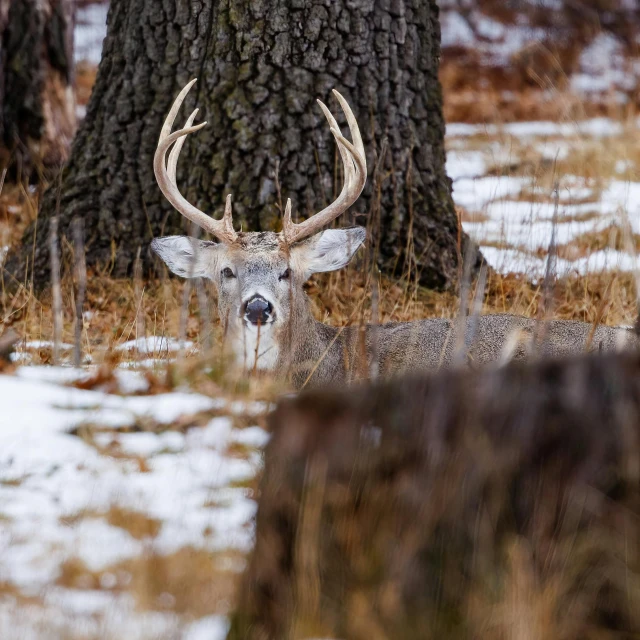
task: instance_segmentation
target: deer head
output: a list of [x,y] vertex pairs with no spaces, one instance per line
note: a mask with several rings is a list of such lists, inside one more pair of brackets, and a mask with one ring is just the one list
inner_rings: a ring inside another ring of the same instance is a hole
[[[172,272],[186,278],[200,277],[212,280],[217,287],[219,314],[234,344],[234,350],[238,356],[260,368],[270,369],[275,366],[283,339],[292,322],[308,314],[302,285],[314,273],[337,270],[347,264],[365,239],[365,230],[361,227],[322,230],[357,200],[366,182],[366,162],[363,144],[356,120],[348,104],[338,92],[333,91],[345,114],[351,134],[352,142],[343,137],[337,122],[324,104],[319,102],[338,146],[344,167],[344,185],[337,199],[324,209],[299,224],[292,223],[291,201],[287,200],[281,232],[237,232],[233,229],[231,195],[227,196],[225,209],[221,220],[214,219],[192,205],[180,194],[176,182],[177,161],[187,135],[205,126],[206,122],[193,126],[198,109],[191,114],[182,130],[171,132],[174,121],[187,93],[194,84],[194,79],[181,92],[174,103],[163,126],[154,160],[154,169],[157,181],[164,195],[181,214],[217,238],[219,242],[202,241],[182,236],[173,236],[154,239],[151,247],[164,261]],[[165,156],[173,144],[168,160]]]

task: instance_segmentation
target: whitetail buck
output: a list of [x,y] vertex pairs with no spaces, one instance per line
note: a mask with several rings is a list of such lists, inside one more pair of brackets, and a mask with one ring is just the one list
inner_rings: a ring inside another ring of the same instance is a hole
[[[345,266],[365,240],[365,228],[323,229],[345,211],[357,200],[365,185],[367,170],[364,148],[356,120],[347,102],[338,92],[333,91],[344,112],[353,142],[343,137],[338,124],[326,106],[318,100],[339,149],[344,168],[344,186],[334,203],[297,225],[291,220],[291,200],[287,201],[281,232],[237,232],[233,229],[231,195],[227,196],[224,214],[220,220],[215,220],[189,203],[179,192],[176,182],[177,160],[187,135],[205,126],[206,122],[193,126],[197,108],[191,115],[182,129],[171,133],[174,121],[194,79],[178,95],[164,123],[154,160],[155,174],[162,193],[182,215],[218,239],[219,243],[180,236],[153,239],[152,248],[175,274],[187,278],[200,277],[212,280],[217,287],[220,318],[226,326],[226,339],[237,361],[246,368],[270,371],[280,376],[291,374],[294,385],[340,383],[368,374],[373,360],[380,374],[387,375],[404,371],[431,370],[451,362],[456,354],[456,322],[444,319],[431,319],[363,327],[332,327],[315,321],[302,286],[312,274],[336,270]],[[521,337],[530,343],[539,326],[535,320],[510,314],[482,315],[466,329],[465,360],[474,364],[498,361],[505,356],[505,348],[516,357],[523,354]],[[636,341],[635,334],[628,329],[607,327],[572,321],[547,321],[543,327],[545,354],[556,355],[579,352],[587,348],[611,350]],[[168,160],[166,154],[173,144]]]

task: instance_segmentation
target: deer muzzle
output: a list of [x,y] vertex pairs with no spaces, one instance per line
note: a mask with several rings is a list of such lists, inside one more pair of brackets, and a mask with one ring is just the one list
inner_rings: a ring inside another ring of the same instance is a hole
[[270,302],[260,295],[255,295],[243,304],[242,315],[246,321],[254,325],[264,325],[273,321],[273,307]]

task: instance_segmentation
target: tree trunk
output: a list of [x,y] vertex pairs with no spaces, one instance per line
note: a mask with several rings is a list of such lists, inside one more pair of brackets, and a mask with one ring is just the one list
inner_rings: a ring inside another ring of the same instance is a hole
[[[322,0],[204,0],[200,2],[148,0],[112,0],[101,64],[86,115],[58,189],[51,189],[45,199],[38,224],[45,224],[59,203],[63,233],[75,215],[86,219],[88,264],[107,266],[115,276],[129,274],[139,246],[147,246],[152,236],[186,230],[184,220],[168,205],[154,182],[152,161],[161,125],[177,93],[191,78],[199,77],[181,118],[197,105],[209,125],[184,146],[177,180],[188,199],[202,209],[219,217],[226,194],[233,193],[235,223],[247,230],[275,230],[280,223],[276,171],[278,166],[282,198],[291,197],[297,217],[306,217],[325,206],[340,188],[339,161],[333,138],[315,101],[318,97],[339,112],[330,90],[337,88],[347,98],[359,120],[371,169],[368,185],[355,210],[369,215],[346,214],[339,224],[369,222],[380,268],[397,273],[411,267],[425,285],[444,289],[455,283],[458,267],[459,233],[445,161],[441,90],[437,75],[441,47],[436,0],[353,0],[333,3]],[[47,278],[47,246],[43,240],[36,249],[35,278]],[[385,137],[389,141],[382,164],[378,159]],[[376,189],[372,180],[375,166],[380,165]],[[25,237],[25,246],[31,246],[33,227]]]
[[0,159],[2,166],[15,163],[21,172],[48,167],[58,168],[67,159],[70,145],[76,126],[75,103],[71,88],[73,77],[73,31],[75,16],[75,0],[0,0],[0,145],[3,149]]

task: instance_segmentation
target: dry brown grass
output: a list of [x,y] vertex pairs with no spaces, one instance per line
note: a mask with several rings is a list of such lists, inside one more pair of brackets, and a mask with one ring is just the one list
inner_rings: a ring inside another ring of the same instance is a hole
[[[541,88],[524,83],[510,99],[520,111],[509,113],[502,106],[507,81],[498,70],[485,70],[483,77],[470,73],[467,63],[453,55],[442,61],[441,74],[448,120],[506,123],[512,120],[541,118],[575,124],[576,136],[568,140],[570,153],[554,161],[541,155],[540,149],[499,129],[495,137],[481,134],[465,139],[465,148],[485,150],[489,167],[496,144],[509,150],[510,161],[498,158],[488,174],[528,177],[532,187],[525,187],[512,199],[536,202],[552,201],[553,184],[567,176],[577,176],[591,187],[593,194],[581,200],[570,200],[572,204],[595,202],[611,177],[631,180],[640,176],[640,132],[633,125],[629,112],[609,111],[625,124],[623,135],[597,140],[580,135],[575,118],[584,117],[590,109],[562,90],[562,86],[546,87],[545,107],[539,105]],[[111,366],[143,357],[118,351],[116,347],[140,335],[178,337],[184,283],[172,278],[145,282],[140,296],[132,279],[115,280],[105,273],[89,273],[82,339],[83,350],[94,363]],[[307,288],[315,316],[328,324],[339,325],[372,321],[404,321],[428,317],[454,317],[460,304],[456,294],[425,291],[412,282],[413,274],[401,279],[381,278],[378,284],[379,300],[376,319],[372,317],[370,281],[356,268],[351,267],[346,271],[315,277]],[[602,320],[608,324],[629,323],[636,317],[630,277],[613,273],[557,282],[554,292],[554,308],[561,317],[592,321],[604,296],[615,295]],[[51,340],[53,333],[50,294],[34,296],[27,285],[16,297],[0,291],[0,332],[12,325],[24,341]],[[0,196],[0,246],[18,242],[26,225],[36,218],[42,187],[29,189],[19,184],[6,184]],[[536,314],[541,293],[538,287],[519,277],[491,274],[482,311]],[[622,248],[625,239],[614,228],[581,237],[559,249],[560,257],[581,257],[599,248]],[[74,334],[74,285],[70,276],[63,278],[63,343],[72,344]],[[185,336],[199,348],[203,324],[196,294],[192,290]],[[82,66],[77,69],[78,103],[86,104],[95,79],[96,67]],[[32,363],[51,363],[53,350],[47,346],[31,350]],[[462,222],[483,222],[488,218],[482,211],[458,210]],[[543,61],[549,69],[563,68],[556,51],[546,54]],[[63,271],[70,274],[71,246],[63,244]],[[500,20],[511,20],[498,5],[483,8]],[[214,353],[220,354],[222,336],[217,328]],[[467,104],[473,113],[463,114],[455,105]],[[191,370],[201,363],[201,358],[190,356]],[[580,220],[592,219],[596,212],[580,213]],[[618,161],[625,160],[627,168],[621,176]],[[472,84],[485,82],[490,79],[489,87]],[[162,360],[167,354],[149,354]],[[70,357],[70,350],[63,350],[63,356]],[[155,384],[167,384],[164,378]]]
[[84,106],[88,103],[92,89],[95,83],[97,68],[94,66],[83,62],[76,66],[76,75],[75,80],[76,88],[76,100],[78,104]]
[[[178,337],[183,282],[174,279],[146,283],[142,302],[137,299],[132,281],[116,280],[104,276],[89,278],[86,308],[93,313],[85,322],[83,330],[83,347],[94,363],[106,365],[88,386],[108,385],[110,368],[120,363],[145,357],[115,349],[128,340],[138,337],[136,315],[142,314],[147,335]],[[432,317],[455,317],[460,306],[456,292],[440,293],[409,285],[406,281],[387,278],[379,279],[378,318],[373,317],[371,284],[355,266],[346,271],[315,277],[307,287],[314,315],[322,321],[335,326],[376,321],[384,322],[403,321]],[[635,284],[631,275],[614,272],[562,279],[554,284],[552,295],[553,313],[556,317],[594,322],[603,303],[605,308],[601,322],[608,325],[633,324],[636,314]],[[541,287],[520,276],[492,273],[488,280],[482,311],[486,313],[512,313],[536,316],[544,294]],[[33,340],[51,341],[53,333],[50,295],[46,293],[37,298],[24,292],[25,299],[22,304],[10,304],[5,326],[14,326],[26,343]],[[597,234],[585,234],[569,245],[558,247],[560,257],[583,255],[600,248],[623,246],[624,239],[619,229],[611,228]],[[216,324],[214,353],[187,355],[184,366],[192,375],[198,367],[224,362],[220,360],[223,338],[220,326]],[[73,343],[73,284],[67,279],[63,283],[64,319],[63,341]],[[201,321],[197,298],[194,291],[190,297],[187,337],[199,349]],[[30,350],[33,363],[51,364],[52,348],[45,346]],[[149,374],[152,385],[160,392],[174,385],[159,369],[158,375]],[[211,391],[219,391],[224,377],[214,372],[208,379],[215,386]],[[161,361],[169,354],[159,353],[154,356]],[[634,238],[636,246],[640,248],[640,238]],[[174,367],[169,376],[177,374]]]
[[184,547],[174,553],[162,555],[153,553],[137,558],[121,562],[98,571],[92,570],[79,558],[70,558],[62,564],[56,585],[70,589],[99,590],[132,594],[140,610],[153,610],[170,611],[193,618],[197,618],[214,613],[223,614],[228,613],[238,587],[238,571],[234,569],[243,567],[244,559],[241,553],[232,551],[214,553],[206,550]]
[[146,514],[136,511],[125,509],[114,504],[106,514],[106,521],[111,525],[122,529],[126,531],[135,539],[139,540],[147,538],[155,538],[158,534],[162,525],[160,521],[150,517]]
[[[117,349],[121,344],[143,335],[177,338],[180,331],[184,287],[190,285],[176,278],[164,277],[137,284],[133,278],[117,280],[105,273],[89,272],[81,346],[92,363],[103,366],[87,384],[93,386],[115,384],[109,371],[121,362],[139,360],[146,356]],[[372,306],[373,280],[362,272],[363,260],[357,260],[345,270],[315,276],[305,288],[310,298],[312,311],[319,320],[335,326],[372,322],[408,321],[430,317],[453,317],[459,312],[458,292],[439,293],[421,288],[413,281],[415,273],[396,278],[382,276],[376,284],[378,301],[375,318]],[[640,165],[640,132],[630,129],[623,136],[601,140],[575,140],[576,151],[554,164],[542,158],[539,151],[516,139],[506,143],[513,151],[514,162],[507,168],[496,165],[494,172],[531,177],[531,183],[512,198],[553,201],[552,187],[560,175],[577,176],[588,184],[594,194],[582,200],[590,202],[606,184],[615,163],[625,150],[632,171]],[[636,313],[633,279],[625,274],[612,273],[560,280],[553,287],[554,314],[562,318],[593,321],[606,305],[601,322],[612,325],[633,323]],[[0,289],[0,333],[10,326],[19,333],[23,344],[33,341],[52,341],[53,333],[51,293],[35,296],[28,284],[14,295]],[[207,377],[207,384],[224,385],[225,363],[221,356],[223,337],[217,320],[214,289],[207,289],[214,323],[214,346],[211,352],[202,352],[201,333],[206,323],[201,314],[195,289],[191,287],[185,337],[194,344],[200,355],[188,354],[182,366],[192,374],[205,364],[213,373]],[[542,293],[539,287],[522,277],[491,273],[487,285],[482,313],[506,312],[537,315]],[[15,242],[22,230],[36,215],[40,191],[7,185],[0,198],[0,210],[6,218],[0,217],[0,235],[7,242]],[[621,227],[613,225],[603,231],[585,234],[557,250],[561,257],[576,258],[602,248],[626,249],[630,239]],[[63,241],[63,277],[62,281],[63,325],[62,341],[70,346],[74,341],[74,311],[76,287],[72,275],[72,247]],[[150,380],[153,389],[164,390],[178,381],[175,368]],[[45,345],[30,349],[33,364],[52,363],[52,348]],[[486,220],[486,214],[458,209],[462,221],[479,222]],[[487,148],[488,136],[478,135],[466,141],[470,150]],[[162,361],[170,354],[159,352],[147,356]],[[592,219],[594,212],[586,211],[580,219]],[[62,357],[70,358],[71,350],[63,348]],[[635,249],[640,248],[640,238],[632,238]],[[209,390],[218,393],[219,386]]]

